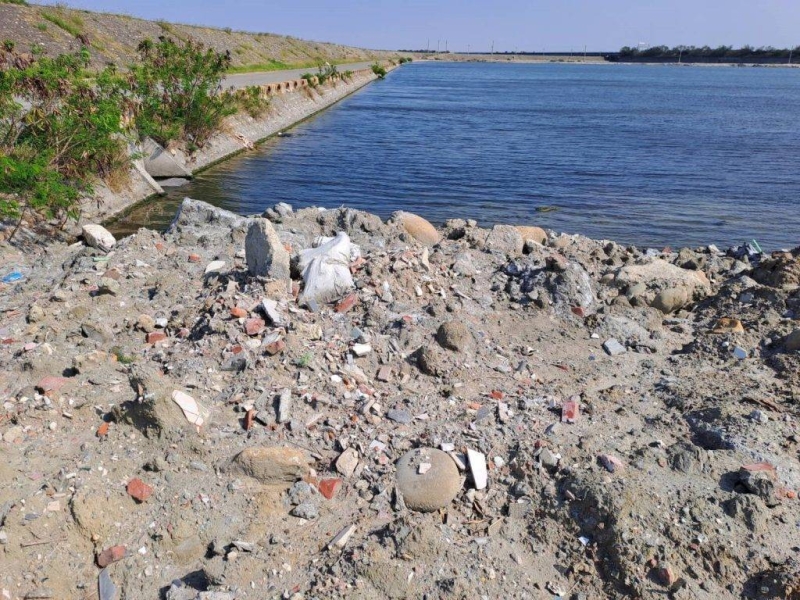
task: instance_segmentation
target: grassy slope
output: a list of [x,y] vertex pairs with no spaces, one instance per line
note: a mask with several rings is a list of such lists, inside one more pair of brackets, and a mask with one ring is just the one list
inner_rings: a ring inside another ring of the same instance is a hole
[[311,67],[322,61],[336,63],[361,61],[396,56],[395,53],[365,50],[336,44],[320,43],[272,34],[256,34],[211,28],[144,20],[128,16],[93,12],[50,6],[21,6],[0,1],[0,41],[11,40],[22,50],[27,50],[34,44],[41,44],[52,55],[76,49],[81,45],[76,36],[81,35],[91,43],[94,62],[99,65],[111,62],[123,67],[135,60],[137,44],[144,38],[156,38],[162,34],[182,39],[190,37],[218,50],[231,52],[235,72]]

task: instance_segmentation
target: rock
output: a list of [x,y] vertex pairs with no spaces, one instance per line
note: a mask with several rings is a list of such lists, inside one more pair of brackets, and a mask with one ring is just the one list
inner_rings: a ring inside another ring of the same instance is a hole
[[354,344],[351,350],[353,354],[357,357],[362,357],[367,355],[373,350],[370,344],[363,343],[361,344]]
[[146,337],[146,342],[151,345],[154,345],[159,342],[163,341],[167,339],[166,333],[159,331],[153,331],[148,333]]
[[612,473],[620,471],[624,469],[624,463],[618,458],[612,455],[606,454],[602,454],[598,456],[598,460],[603,467],[608,471]]
[[117,600],[117,588],[111,579],[110,575],[107,568],[103,568],[98,577],[98,592],[99,600]]
[[133,478],[127,485],[127,493],[138,502],[141,503],[145,502],[153,493],[153,488],[137,478]]
[[603,343],[603,347],[606,352],[611,356],[617,356],[623,354],[627,351],[625,347],[617,340],[615,338],[611,338]]
[[359,303],[358,295],[354,293],[349,294],[336,305],[334,309],[336,313],[343,313],[347,312]]
[[733,350],[733,356],[739,360],[743,360],[746,359],[748,355],[747,351],[739,346],[735,346]]
[[138,317],[137,322],[137,328],[147,333],[152,333],[155,329],[155,321],[150,315],[143,314]]
[[784,347],[788,352],[792,352],[800,350],[800,328],[797,328],[788,335],[784,342]]
[[110,277],[102,277],[98,285],[98,294],[106,294],[114,296],[120,295],[121,287],[120,283],[116,280]]
[[394,409],[390,409],[386,414],[387,418],[395,422],[402,424],[409,424],[412,420],[412,416],[410,412],[406,410]]
[[249,336],[255,336],[260,334],[265,330],[266,324],[262,319],[258,317],[247,319],[244,325],[245,333]]
[[741,322],[737,319],[722,317],[716,323],[712,329],[712,333],[717,334],[744,333],[745,330]]
[[444,322],[437,330],[436,338],[439,344],[444,348],[460,352],[468,352],[474,347],[474,340],[472,334],[461,320]]
[[105,252],[110,251],[116,243],[115,237],[106,229],[100,225],[96,224],[87,224],[82,226],[82,235],[85,242],[88,246],[99,249]]
[[179,177],[173,177],[158,182],[161,187],[180,187],[189,183],[190,179]]
[[291,512],[292,515],[296,517],[301,518],[308,520],[316,519],[319,515],[319,511],[316,505],[309,502],[305,502],[295,507]]
[[276,327],[280,327],[285,325],[284,319],[278,309],[278,302],[270,299],[264,299],[261,304],[261,309],[271,324]]
[[426,374],[437,377],[443,375],[446,371],[444,352],[437,346],[429,345],[420,349],[417,354],[417,363],[421,371]]
[[126,556],[126,547],[121,545],[115,545],[104,550],[97,555],[97,564],[100,568],[104,568],[109,565],[120,560]]
[[398,211],[392,215],[392,220],[399,225],[413,238],[425,245],[429,246],[433,246],[439,243],[441,239],[440,234],[432,224],[420,216],[408,212]]
[[267,277],[280,280],[290,280],[290,257],[273,226],[268,220],[261,218],[255,218],[249,227],[245,241],[245,253],[248,271],[254,277]]
[[358,465],[359,457],[358,453],[354,448],[350,447],[345,450],[337,459],[335,465],[337,471],[346,477],[352,476]]
[[293,483],[301,479],[308,474],[309,466],[309,461],[305,453],[298,449],[289,447],[252,447],[244,450],[233,459],[227,468],[230,472],[242,474],[253,478],[266,485],[284,485]]
[[739,481],[749,493],[759,496],[767,506],[774,506],[778,504],[778,500],[776,494],[777,487],[776,480],[777,480],[776,469],[772,464],[765,462],[743,465],[739,471]]
[[486,459],[485,455],[479,452],[469,449],[467,451],[467,456],[469,464],[470,472],[473,478],[473,481],[477,490],[481,490],[486,488],[488,484],[488,473]]
[[524,241],[533,241],[539,244],[544,244],[547,240],[547,234],[544,229],[534,226],[517,226],[516,228],[522,237]]
[[198,431],[209,421],[210,414],[209,411],[189,395],[179,390],[172,391],[171,398],[182,410],[187,421],[196,427]]
[[692,290],[687,287],[677,287],[663,290],[657,293],[650,303],[650,306],[657,309],[666,314],[669,314],[681,309],[691,302]]
[[[410,509],[422,512],[431,512],[448,506],[461,489],[462,482],[458,469],[450,456],[440,450],[429,448],[419,448],[410,451],[403,455],[397,463],[397,489],[401,494],[406,506]],[[419,469],[423,465],[431,465],[427,468]]]
[[207,275],[211,273],[218,272],[222,270],[226,266],[226,261],[217,260],[209,263],[206,267],[204,273]]
[[281,393],[279,399],[277,413],[277,422],[282,424],[291,421],[292,394],[290,389],[284,389]]
[[182,165],[167,151],[156,142],[150,138],[146,138],[142,144],[143,164],[147,173],[153,177],[160,178],[190,178],[192,175],[190,171]]
[[485,244],[486,249],[500,252],[510,255],[517,255],[522,253],[525,244],[525,240],[517,227],[506,225],[495,225],[487,236]]

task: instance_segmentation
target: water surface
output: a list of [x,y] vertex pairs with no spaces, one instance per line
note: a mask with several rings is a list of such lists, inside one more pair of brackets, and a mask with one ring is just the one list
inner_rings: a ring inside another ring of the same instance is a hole
[[623,65],[413,63],[403,67],[292,130],[292,137],[274,138],[254,151],[223,163],[199,175],[194,182],[170,194],[170,199],[136,210],[117,230],[168,223],[179,200],[188,195],[245,214],[259,213],[281,200],[295,206],[354,207],[386,216],[399,209],[414,211],[437,223],[450,218],[476,218],[484,227],[496,223],[531,224],[644,246],[717,244],[724,247],[755,238],[768,250],[800,244],[800,175],[796,166],[800,142],[800,69],[679,67]]

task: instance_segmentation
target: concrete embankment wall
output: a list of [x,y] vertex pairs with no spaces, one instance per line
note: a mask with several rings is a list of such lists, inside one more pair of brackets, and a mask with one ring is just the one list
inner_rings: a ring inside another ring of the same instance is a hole
[[[315,88],[302,79],[260,86],[263,95],[270,97],[270,105],[265,115],[255,119],[243,112],[228,119],[220,132],[216,134],[197,152],[189,156],[178,150],[170,152],[176,161],[194,173],[233,155],[250,148],[255,144],[290,127],[335,103],[376,79],[372,70],[355,71],[347,81],[339,80]],[[131,180],[126,190],[114,192],[103,186],[99,187],[94,201],[84,207],[81,221],[105,221],[125,211],[133,205],[154,195],[159,189],[139,164],[131,170]]]

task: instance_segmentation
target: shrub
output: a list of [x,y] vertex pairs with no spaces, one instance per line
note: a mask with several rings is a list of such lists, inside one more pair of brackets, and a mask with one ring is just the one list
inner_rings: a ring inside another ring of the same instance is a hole
[[150,136],[162,145],[184,138],[195,147],[201,147],[214,131],[218,129],[223,119],[236,112],[236,102],[231,100],[230,93],[222,93],[222,79],[231,62],[230,52],[218,52],[190,39],[177,44],[172,38],[161,36],[157,42],[146,40],[139,45],[140,63],[132,67],[130,78],[131,87],[139,102],[136,125],[142,137]]
[[380,79],[382,79],[386,76],[387,72],[385,68],[376,61],[371,67],[373,73]]
[[262,96],[261,88],[257,86],[250,86],[239,90],[236,97],[238,108],[248,113],[253,119],[262,117],[269,107],[270,103],[269,99]]
[[80,207],[80,199],[92,193],[95,180],[128,168],[129,161],[123,136],[122,116],[129,102],[123,82],[111,66],[92,76],[86,70],[89,63],[89,52],[85,48],[79,52],[51,58],[40,55],[30,58],[8,52],[0,56],[0,218],[21,220],[28,212],[62,220],[77,218]]

